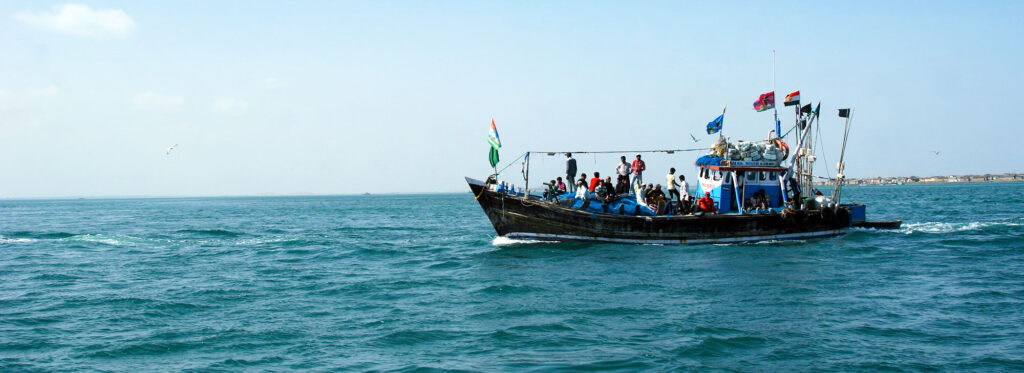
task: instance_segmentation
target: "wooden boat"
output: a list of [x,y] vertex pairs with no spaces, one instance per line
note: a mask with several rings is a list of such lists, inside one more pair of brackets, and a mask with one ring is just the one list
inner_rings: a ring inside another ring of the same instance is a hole
[[499,236],[517,239],[529,239],[563,241],[587,241],[644,244],[693,244],[750,242],[830,237],[845,234],[850,227],[851,211],[863,211],[862,205],[842,206],[835,214],[832,209],[798,210],[791,213],[670,215],[645,216],[611,213],[599,213],[571,208],[558,203],[543,200],[536,197],[500,192],[485,182],[467,177],[466,181]]
[[[570,152],[527,152],[524,156],[524,176],[526,188],[518,190],[498,181],[498,170],[484,181],[466,177],[469,187],[499,236],[511,238],[564,241],[587,241],[642,244],[700,244],[805,239],[844,235],[851,227],[898,228],[902,222],[866,222],[866,207],[861,204],[841,204],[845,147],[850,124],[851,109],[840,109],[839,116],[847,119],[833,194],[826,196],[815,188],[813,170],[815,158],[809,135],[818,116],[818,110],[811,111],[808,106],[796,110],[797,144],[791,158],[789,147],[778,134],[778,123],[765,141],[731,143],[721,135],[711,149],[679,149],[636,152],[639,161],[641,152],[659,152],[671,154],[689,151],[710,151],[694,161],[699,173],[696,196],[710,198],[714,205],[713,213],[685,214],[667,214],[658,206],[648,207],[643,199],[630,194],[597,208],[592,197],[575,198],[569,194],[556,195],[551,198],[532,195],[529,187],[529,162],[531,153],[551,156]],[[710,134],[713,125],[721,125],[722,115],[708,126]],[[496,130],[492,120],[491,137],[496,142]],[[575,151],[571,153],[612,153]]]

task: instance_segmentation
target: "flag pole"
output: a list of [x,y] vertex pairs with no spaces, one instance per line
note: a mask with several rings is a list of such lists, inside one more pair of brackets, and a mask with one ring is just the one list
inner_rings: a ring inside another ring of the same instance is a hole
[[727,107],[727,103],[723,108],[722,117],[722,121],[720,124],[720,131],[719,129],[720,136],[724,137],[724,115],[726,111]]
[[[772,91],[773,95],[776,90],[776,69],[775,54],[775,50],[772,50],[772,65],[773,87]],[[781,138],[781,129],[777,111],[777,108],[773,104],[773,109],[774,117],[776,128],[776,134],[777,138]]]

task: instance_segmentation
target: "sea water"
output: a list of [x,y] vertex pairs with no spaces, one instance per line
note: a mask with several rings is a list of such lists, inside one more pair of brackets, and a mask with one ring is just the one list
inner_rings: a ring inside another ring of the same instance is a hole
[[866,203],[870,220],[904,219],[904,227],[894,231],[858,229],[841,238],[734,245],[660,246],[512,241],[498,238],[471,194],[313,197],[44,200],[0,201],[0,371],[360,370],[635,370],[844,371],[909,370],[981,371],[1024,369],[1024,184],[847,187],[845,200]]

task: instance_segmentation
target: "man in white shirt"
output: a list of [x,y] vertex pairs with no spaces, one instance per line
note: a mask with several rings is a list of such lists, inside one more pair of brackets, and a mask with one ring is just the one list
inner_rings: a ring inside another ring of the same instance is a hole
[[687,199],[690,197],[688,193],[689,185],[687,181],[685,179],[685,175],[681,175],[679,176],[680,182],[681,198],[685,198]]
[[626,160],[626,156],[620,156],[620,163],[616,167],[617,178],[617,182],[615,186],[616,193],[622,195],[627,194],[627,190],[629,187],[629,176],[631,172],[631,166]]

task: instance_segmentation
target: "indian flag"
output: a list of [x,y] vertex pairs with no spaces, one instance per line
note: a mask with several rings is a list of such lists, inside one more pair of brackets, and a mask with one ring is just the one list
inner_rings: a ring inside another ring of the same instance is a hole
[[500,149],[501,145],[499,137],[494,120],[492,120],[488,137],[488,141],[492,148],[496,150]]
[[500,141],[493,117],[488,136],[488,141],[490,145],[489,158],[489,162],[493,169],[499,163],[499,156],[498,149],[500,149],[501,145]]
[[800,105],[800,93],[798,90],[787,95],[784,102],[784,106]]

